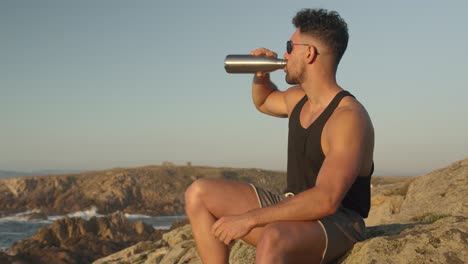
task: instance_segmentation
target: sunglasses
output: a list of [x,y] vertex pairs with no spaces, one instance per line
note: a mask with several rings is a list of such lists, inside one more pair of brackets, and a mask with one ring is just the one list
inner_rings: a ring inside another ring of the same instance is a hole
[[288,40],[286,44],[287,44],[286,46],[286,50],[288,54],[292,54],[291,53],[293,50],[293,46],[295,45],[299,45],[313,47],[315,51],[316,54],[319,55],[317,48],[313,45],[309,44],[304,44],[294,43],[290,40]]

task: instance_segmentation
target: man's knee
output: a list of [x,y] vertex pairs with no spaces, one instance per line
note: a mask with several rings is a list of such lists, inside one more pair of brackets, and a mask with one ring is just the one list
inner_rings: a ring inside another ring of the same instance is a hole
[[280,224],[276,223],[273,223],[266,226],[261,235],[258,242],[257,247],[257,255],[268,258],[279,258],[286,254],[287,246],[287,235],[283,229],[282,229]]
[[195,181],[186,189],[185,194],[185,205],[187,213],[191,213],[189,211],[193,209],[202,202],[203,193],[205,192],[207,183],[210,180],[203,179],[199,179]]

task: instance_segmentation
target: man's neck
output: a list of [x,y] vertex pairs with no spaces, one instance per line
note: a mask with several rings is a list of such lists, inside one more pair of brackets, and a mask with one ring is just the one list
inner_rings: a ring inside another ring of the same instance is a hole
[[320,107],[324,107],[329,104],[329,103],[337,93],[343,90],[337,83],[334,75],[328,74],[313,74],[315,75],[310,75],[311,77],[303,83],[301,83],[301,87],[305,92],[308,98],[308,101],[312,106],[320,108]]

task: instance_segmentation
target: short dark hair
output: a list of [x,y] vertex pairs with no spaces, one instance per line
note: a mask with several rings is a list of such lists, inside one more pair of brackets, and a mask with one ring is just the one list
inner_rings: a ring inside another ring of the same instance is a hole
[[329,47],[331,51],[335,54],[336,62],[338,64],[346,50],[349,36],[348,33],[348,28],[347,24],[336,11],[329,11],[325,9],[301,9],[293,19],[292,22],[301,32],[309,35],[317,39]]

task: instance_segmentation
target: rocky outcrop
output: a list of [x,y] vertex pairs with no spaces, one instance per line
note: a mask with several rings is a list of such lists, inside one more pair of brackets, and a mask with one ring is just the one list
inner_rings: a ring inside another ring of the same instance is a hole
[[[368,231],[366,240],[355,245],[353,250],[336,262],[345,264],[370,263],[376,264],[383,263],[468,263],[468,216],[467,212],[468,196],[468,159],[454,163],[446,168],[435,171],[427,175],[413,178],[403,178],[383,184],[374,184],[371,214],[367,220]],[[195,245],[189,224],[165,234],[159,242],[145,242],[93,262],[97,264],[109,264],[126,263],[139,264],[160,263],[164,264],[201,263],[196,252]],[[255,249],[241,241],[237,241],[231,249],[230,263],[235,264],[255,263]]]
[[415,179],[414,177],[408,178],[405,177],[400,179],[399,181],[381,185],[375,184],[373,185],[371,197],[371,209],[369,213],[369,217],[365,221],[367,226],[372,226],[385,223],[391,223],[395,221],[395,217],[400,213],[401,206],[408,192],[408,188]]
[[5,264],[10,264],[8,263],[17,264],[30,264],[30,262],[18,256],[12,256],[0,251],[0,263]]
[[51,176],[24,177],[0,180],[0,216],[35,210],[49,215],[69,213],[96,207],[99,213],[106,214],[119,210],[128,213],[136,213],[150,215],[180,215],[184,213],[184,202],[183,195],[186,188],[195,180],[199,178],[211,178],[235,180],[253,183],[273,189],[279,189],[284,185],[286,173],[253,169],[239,169],[165,165],[167,166],[150,166],[137,168],[108,170],[69,175]]
[[468,159],[456,162],[445,168],[434,171],[422,177],[418,177],[409,185],[407,194],[401,206],[398,219],[408,219],[423,214],[452,215],[463,215],[468,216]]
[[30,238],[20,241],[12,246],[7,252],[9,255],[3,256],[12,259],[22,260],[25,263],[90,263],[94,260],[111,254],[135,244],[141,241],[156,241],[161,238],[161,232],[142,222],[138,222],[132,223],[127,221],[123,213],[119,212],[108,216],[99,218],[93,217],[89,221],[79,218],[66,218],[55,221],[49,226],[42,227],[35,235]]
[[365,225],[372,226],[385,223],[406,222],[416,221],[425,216],[432,215],[461,215],[468,216],[468,158],[454,163],[445,168],[440,169],[423,176],[408,178],[402,178],[399,182],[388,184],[375,186],[372,191],[371,211],[367,220]]
[[[395,224],[385,225],[369,228],[368,239],[355,245],[352,251],[334,263],[350,264],[373,263],[448,263],[459,264],[466,263],[468,251],[468,217],[460,216],[456,217],[447,217],[432,223]],[[102,259],[97,260],[92,264],[116,264],[121,263],[144,264],[158,263],[163,264],[202,264],[197,254],[190,227],[187,225],[165,234],[162,239],[156,243],[147,241],[143,242]],[[237,241],[231,249],[229,264],[255,264],[255,248],[241,241]]]
[[151,263],[169,264],[170,263],[201,263],[201,262],[197,254],[191,230],[190,225],[185,225],[163,235],[163,238],[159,241],[155,243],[149,241],[140,243],[129,248],[109,256],[93,262],[95,264],[114,264],[127,262],[136,264]]
[[367,263],[419,263],[423,264],[428,263],[441,263],[460,264],[467,263],[468,259],[468,216],[453,216],[440,219],[433,223],[427,223],[399,224],[379,226],[373,229],[377,236],[356,244],[351,252],[350,252],[338,262],[344,264]]

